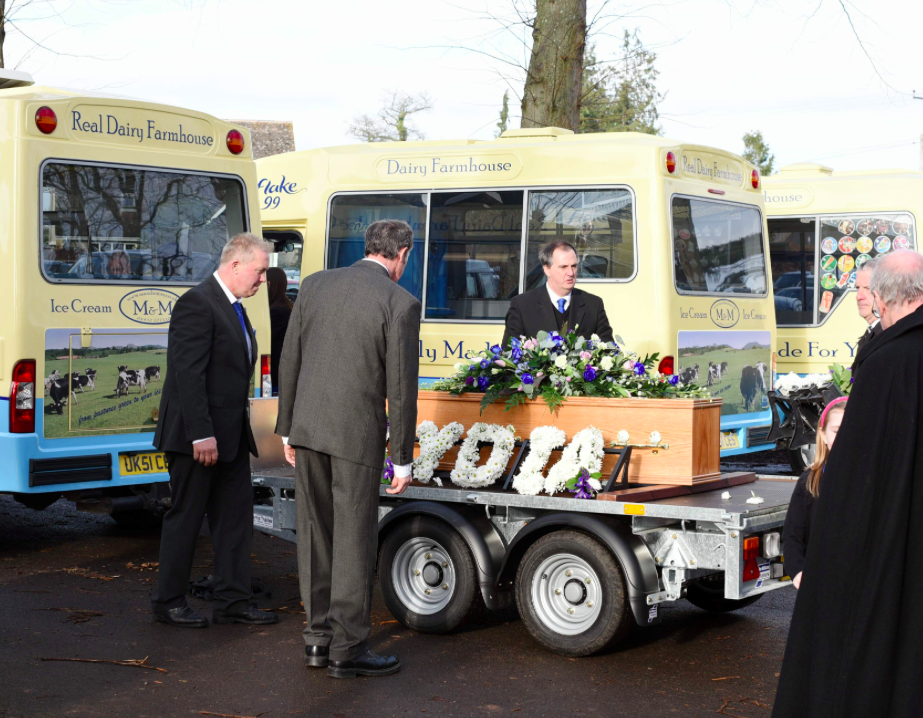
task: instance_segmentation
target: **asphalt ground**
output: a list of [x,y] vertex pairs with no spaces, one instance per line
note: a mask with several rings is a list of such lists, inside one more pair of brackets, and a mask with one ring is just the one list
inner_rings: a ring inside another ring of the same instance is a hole
[[[373,649],[398,654],[404,667],[396,676],[337,681],[303,665],[299,596],[294,545],[259,533],[254,534],[253,572],[273,595],[259,598],[259,607],[280,609],[281,622],[273,626],[213,625],[204,630],[179,629],[152,621],[148,598],[156,578],[159,532],[130,532],[116,526],[108,517],[79,513],[62,500],[43,512],[32,511],[3,495],[0,508],[0,718],[231,716],[278,718],[286,716],[559,716],[770,716],[795,593],[791,587],[771,593],[753,605],[730,614],[709,614],[684,601],[661,605],[662,624],[634,630],[627,639],[602,655],[581,659],[567,659],[540,648],[514,613],[480,617],[453,635],[419,635],[398,624],[388,612],[376,587],[373,604]],[[210,573],[213,549],[203,526],[193,577]],[[725,470],[753,467],[764,473],[791,473],[785,466],[762,457],[755,462],[737,461]],[[148,667],[49,659],[144,662]],[[190,598],[192,606],[208,612],[208,603]]]

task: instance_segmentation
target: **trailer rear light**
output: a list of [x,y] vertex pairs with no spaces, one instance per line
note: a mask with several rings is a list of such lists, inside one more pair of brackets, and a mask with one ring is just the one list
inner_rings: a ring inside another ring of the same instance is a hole
[[771,532],[762,535],[762,557],[768,559],[776,558],[782,555],[781,534],[777,532]]
[[35,390],[36,364],[35,360],[21,360],[15,364],[12,375],[13,379],[10,391],[10,413],[9,424],[11,433],[35,433]]
[[45,105],[37,110],[35,117],[35,123],[37,128],[44,134],[50,134],[56,129],[57,123],[56,115],[52,109]]
[[226,143],[229,151],[233,154],[238,155],[244,150],[245,142],[243,135],[238,130],[232,129],[227,133]]
[[668,173],[673,174],[676,168],[676,158],[673,152],[669,152],[666,154],[666,158],[665,162]]
[[743,540],[743,552],[744,564],[742,580],[748,582],[759,578],[759,568],[757,558],[759,551],[760,541],[758,537],[750,537]]
[[672,375],[674,372],[674,356],[665,356],[660,362],[658,366],[658,370],[661,374],[668,375]]
[[261,380],[260,384],[261,390],[261,397],[268,397],[272,396],[271,363],[271,355],[261,355],[261,368],[260,372],[261,376]]
[[759,189],[760,185],[760,176],[758,170],[754,169],[751,173],[751,184],[754,189]]

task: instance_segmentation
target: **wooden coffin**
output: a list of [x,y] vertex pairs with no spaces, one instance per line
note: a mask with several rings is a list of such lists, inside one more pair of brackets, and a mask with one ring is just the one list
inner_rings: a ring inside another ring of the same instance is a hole
[[[481,394],[476,393],[454,396],[445,392],[419,391],[417,424],[425,420],[433,421],[439,429],[453,421],[460,422],[468,430],[475,422],[514,425],[517,436],[525,441],[536,426],[553,425],[566,432],[568,442],[582,429],[593,426],[601,431],[607,448],[621,430],[627,430],[631,444],[648,444],[651,431],[658,431],[668,449],[634,448],[628,474],[631,482],[648,484],[691,485],[716,478],[720,473],[720,399],[651,399],[643,398],[615,399],[580,397],[569,398],[553,415],[543,400],[533,400],[506,412],[504,403],[494,403],[480,413]],[[445,455],[438,468],[448,470],[455,466],[457,446]],[[605,455],[602,477],[607,478],[618,459],[618,455]],[[554,452],[545,471],[559,459],[561,452]],[[481,457],[485,462],[491,447],[483,447]]]

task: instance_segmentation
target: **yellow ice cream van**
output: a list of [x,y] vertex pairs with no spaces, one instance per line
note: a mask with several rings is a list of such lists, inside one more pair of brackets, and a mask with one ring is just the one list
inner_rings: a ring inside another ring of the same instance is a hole
[[767,215],[777,331],[777,373],[826,373],[831,362],[851,366],[859,338],[869,325],[858,315],[854,291],[856,270],[869,260],[897,249],[918,249],[916,219],[923,211],[923,173],[900,169],[840,172],[818,164],[804,163],[783,167],[779,173],[763,179],[763,191]]
[[[202,113],[150,103],[36,86],[26,74],[0,70],[0,284],[4,289],[0,319],[0,377],[8,388],[0,416],[0,454],[4,462],[0,490],[39,510],[62,496],[77,501],[79,508],[107,513],[124,525],[151,524],[164,512],[168,478],[163,456],[153,451],[152,440],[167,363],[167,331],[174,302],[189,288],[209,277],[217,268],[222,248],[229,238],[258,224],[257,184],[247,131]],[[245,304],[263,350],[269,352],[269,318],[265,291]],[[268,357],[253,387],[256,395],[269,380]]]
[[263,234],[300,252],[301,275],[352,264],[364,256],[364,232],[372,221],[401,218],[414,228],[417,241],[401,284],[424,305],[419,355],[421,383],[449,374],[458,361],[501,340],[511,298],[546,282],[538,250],[552,239],[567,239],[577,247],[579,262],[578,286],[603,298],[612,327],[627,347],[641,354],[659,352],[660,370],[706,386],[723,399],[722,442],[725,455],[764,449],[771,420],[766,396],[775,331],[760,179],[753,167],[734,154],[637,133],[577,134],[558,128],[510,130],[494,141],[437,141],[363,144],[294,152],[257,161]]

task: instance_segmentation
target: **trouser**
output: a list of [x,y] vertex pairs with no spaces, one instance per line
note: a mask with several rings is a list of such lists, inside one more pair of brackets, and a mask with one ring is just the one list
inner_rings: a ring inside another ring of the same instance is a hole
[[328,646],[330,660],[352,660],[367,651],[371,625],[370,608],[377,543],[377,515],[381,469],[360,465],[308,449],[296,448],[296,492],[298,560],[300,587],[307,621],[303,637],[307,646]]
[[203,517],[207,515],[214,551],[215,596],[214,607],[231,612],[245,609],[251,597],[251,553],[253,514],[253,493],[250,475],[249,447],[243,436],[235,459],[206,467],[194,460],[191,455],[167,452],[173,506],[165,515],[162,528],[158,584],[152,596],[153,609],[169,609],[186,605],[186,598],[197,540]]

